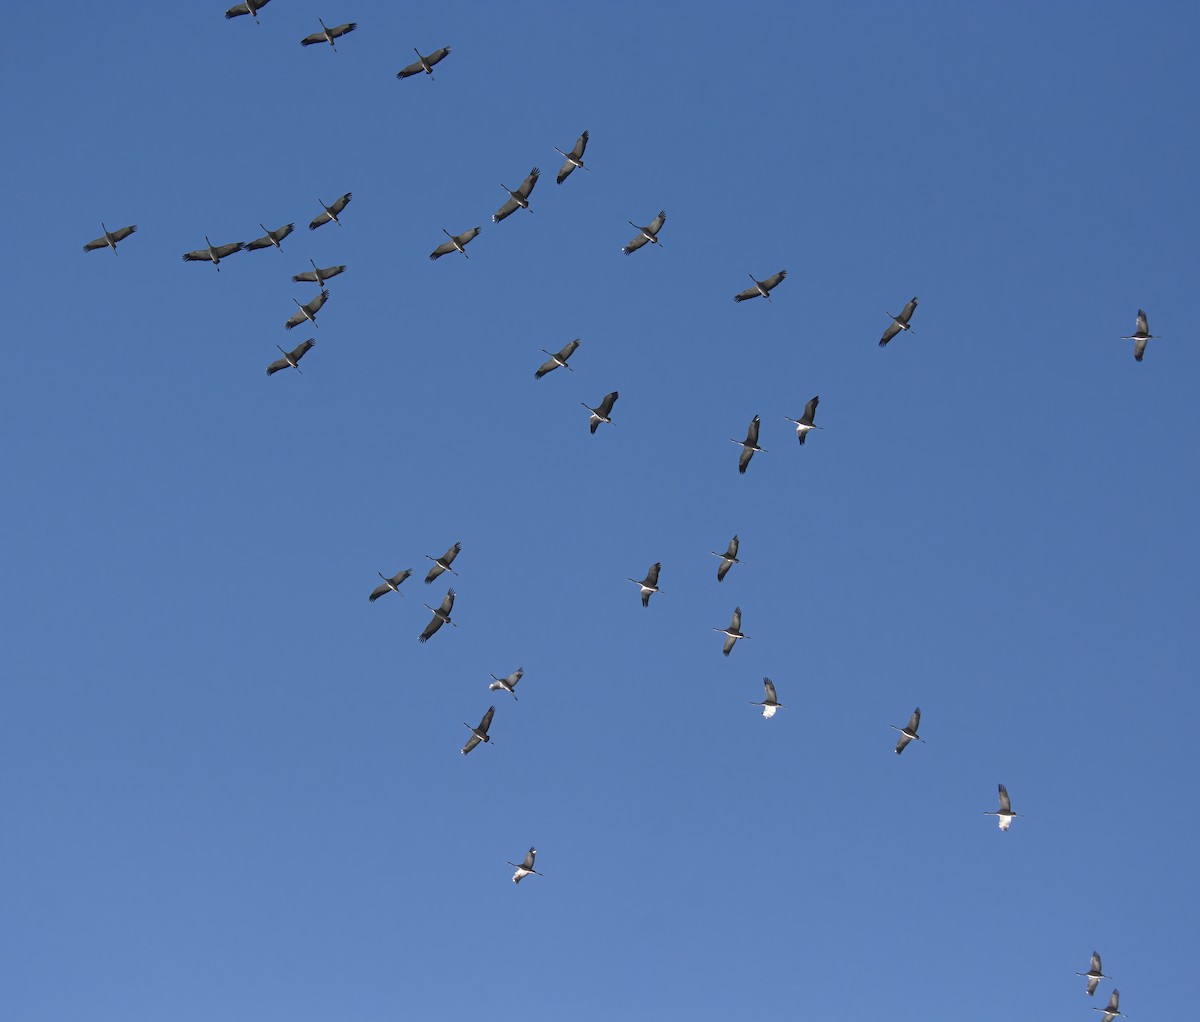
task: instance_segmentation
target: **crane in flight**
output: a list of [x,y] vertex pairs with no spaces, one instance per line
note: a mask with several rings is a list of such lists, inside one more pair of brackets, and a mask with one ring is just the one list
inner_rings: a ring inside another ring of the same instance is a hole
[[379,576],[383,581],[382,585],[376,587],[367,598],[373,603],[382,596],[390,592],[395,592],[402,596],[399,592],[399,586],[413,573],[411,569],[406,569],[389,578],[378,572]]
[[517,868],[512,878],[513,883],[518,883],[526,876],[530,874],[543,876],[533,868],[536,855],[536,848],[531,847],[521,864],[510,862],[506,863]]
[[782,270],[760,282],[750,274],[751,278],[754,282],[754,287],[742,291],[734,296],[734,301],[740,303],[761,296],[770,301],[770,292],[787,277],[787,270]]
[[814,424],[815,413],[819,402],[819,396],[815,396],[807,403],[800,419],[785,418],[796,426],[796,431],[799,444],[803,447],[809,430],[822,428]]
[[103,236],[88,242],[83,247],[84,252],[88,252],[107,247],[112,249],[114,254],[118,254],[117,244],[137,231],[137,225],[130,225],[110,232],[102,221]]
[[1139,309],[1136,322],[1135,333],[1121,338],[1127,340],[1134,340],[1135,344],[1134,351],[1135,360],[1141,362],[1149,339],[1161,339],[1161,335],[1153,335],[1149,333],[1147,316],[1145,311]]
[[556,151],[566,159],[557,176],[557,184],[561,185],[564,181],[577,167],[590,172],[583,162],[582,158],[589,140],[589,134],[586,129],[577,140],[572,150],[568,153],[554,147]]
[[495,708],[493,704],[484,714],[478,727],[474,727],[464,722],[464,726],[471,730],[471,736],[460,751],[464,755],[468,754],[481,743],[492,743],[488,732],[494,716]]
[[661,565],[661,561],[650,566],[645,579],[641,581],[631,578],[627,579],[640,586],[642,603],[643,607],[647,607],[652,594],[659,592],[658,581]]
[[442,47],[424,56],[415,47],[413,51],[417,54],[418,60],[400,70],[396,75],[399,80],[425,72],[433,80],[433,67],[451,53],[450,47]]
[[752,705],[763,707],[762,716],[768,719],[774,716],[778,709],[787,708],[778,702],[775,685],[770,678],[764,676],[763,680],[765,692],[765,697],[763,701],[759,702],[752,701]]
[[283,355],[283,358],[274,361],[268,365],[266,372],[268,376],[287,368],[295,368],[297,372],[302,374],[298,364],[300,360],[316,343],[312,337],[304,341],[291,351],[286,351],[280,346],[276,345]]
[[893,320],[885,330],[879,342],[879,347],[885,347],[892,338],[902,331],[911,331],[910,321],[918,303],[918,298],[914,296],[904,307],[898,316],[893,316],[889,313],[884,312]]

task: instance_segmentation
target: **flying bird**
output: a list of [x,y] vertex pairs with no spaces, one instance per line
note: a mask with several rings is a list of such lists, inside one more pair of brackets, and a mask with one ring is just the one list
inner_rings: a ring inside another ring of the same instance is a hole
[[890,725],[894,730],[901,732],[895,748],[896,755],[901,754],[907,745],[914,740],[925,741],[917,734],[921,717],[920,708],[915,708],[906,726],[902,727]]
[[582,158],[589,140],[589,133],[585,130],[577,140],[572,150],[568,153],[554,147],[557,152],[564,157],[566,161],[558,173],[556,183],[560,184],[577,168],[589,170],[583,163]]
[[758,444],[760,425],[760,419],[756,414],[751,421],[745,441],[740,441],[731,438],[731,442],[743,447],[739,459],[738,469],[740,474],[745,474],[748,466],[755,452],[761,451],[767,453],[765,449],[761,448]]
[[425,584],[430,584],[445,571],[449,571],[453,574],[458,575],[451,567],[453,562],[460,552],[462,546],[461,542],[456,542],[441,558],[434,558],[430,555],[425,555],[427,559],[434,561],[434,565],[429,571],[425,579]]
[[439,608],[434,608],[427,604],[424,605],[433,612],[433,617],[419,637],[419,642],[424,643],[444,625],[448,623],[456,627],[455,623],[451,620],[450,613],[453,607],[455,599],[455,593],[454,589],[449,589]]
[[1114,989],[1105,1008],[1093,1007],[1093,1010],[1101,1011],[1104,1013],[1102,1022],[1109,1022],[1118,1017],[1127,1017],[1119,1009],[1119,990]]
[[539,872],[533,869],[536,855],[536,849],[531,846],[522,864],[510,862],[506,863],[517,868],[512,878],[513,883],[518,883],[526,876],[531,874],[542,876]]
[[502,690],[507,692],[513,696],[514,700],[517,698],[514,691],[515,687],[521,680],[524,672],[521,666],[515,671],[502,679],[492,674],[493,683],[489,685],[489,690]]
[[542,364],[535,372],[535,379],[540,379],[557,368],[562,367],[572,371],[568,363],[569,358],[580,345],[581,339],[577,338],[567,343],[558,353],[552,353],[545,349],[540,349],[546,354],[550,355],[550,359]]
[[103,236],[89,242],[83,246],[84,251],[88,252],[107,247],[112,249],[115,254],[119,254],[117,250],[117,244],[137,231],[137,225],[131,225],[109,232],[102,221]]
[[598,407],[594,408],[581,401],[581,404],[590,411],[590,431],[593,435],[601,423],[611,424],[611,411],[620,394],[617,390],[606,395]]
[[468,230],[457,236],[451,235],[443,227],[443,232],[450,238],[449,242],[440,245],[429,256],[430,260],[435,260],[454,251],[458,251],[466,257],[465,246],[480,233],[481,228],[477,226]]
[[323,207],[323,212],[315,217],[309,224],[309,229],[314,230],[330,221],[340,224],[339,215],[352,199],[352,193],[346,193],[328,207],[318,197],[318,203]]
[[484,714],[478,727],[474,727],[464,722],[465,726],[472,732],[471,736],[460,751],[465,755],[469,753],[481,743],[490,743],[492,740],[488,734],[495,710],[494,704]]
[[298,362],[315,344],[315,340],[309,337],[290,352],[285,351],[281,346],[277,345],[284,357],[276,360],[268,365],[265,373],[269,376],[281,370],[291,367],[300,372]]
[[739,639],[748,638],[741,631],[741,620],[742,616],[741,607],[736,607],[728,628],[714,628],[713,630],[724,634],[726,637],[723,649],[723,655],[728,656]]
[[373,603],[382,596],[390,592],[395,592],[399,594],[399,586],[412,574],[412,570],[406,569],[389,578],[378,572],[379,576],[383,581],[382,585],[376,587],[369,596],[369,601]]
[[298,300],[292,299],[298,307],[298,311],[290,316],[285,323],[285,328],[290,330],[308,320],[316,328],[316,315],[330,297],[330,293],[327,289],[322,291],[307,304],[301,304]]
[[318,268],[310,258],[310,263],[313,267],[312,271],[303,272],[292,277],[292,282],[313,283],[323,287],[325,281],[345,271],[347,265],[340,265],[323,268]]
[[260,223],[260,228],[264,231],[265,235],[245,245],[246,251],[253,251],[273,246],[281,251],[281,241],[294,231],[294,223],[287,224],[275,231],[270,231]]
[[244,250],[244,243],[237,242],[219,246],[213,246],[206,235],[205,239],[207,248],[186,253],[182,256],[184,261],[211,261],[219,273],[219,264],[221,260],[236,252]]
[[414,49],[418,57],[418,61],[405,67],[396,74],[397,79],[403,79],[424,72],[433,79],[432,68],[452,52],[449,47],[444,47],[434,51],[426,56],[422,56],[419,50]]
[[1112,977],[1107,976],[1102,972],[1101,957],[1099,952],[1094,951],[1091,957],[1090,970],[1086,973],[1076,973],[1076,975],[1086,978],[1086,991],[1089,996],[1093,996],[1101,979],[1111,979]]
[[999,800],[999,810],[981,813],[985,815],[991,815],[998,817],[998,826],[1001,831],[1007,831],[1013,819],[1019,815],[1012,811],[1010,797],[1004,784],[998,784]]
[[1135,333],[1121,338],[1135,341],[1134,355],[1136,361],[1143,361],[1145,350],[1149,339],[1161,339],[1161,335],[1153,335],[1149,333],[1146,313],[1139,309],[1137,317]]
[[510,190],[501,182],[501,186],[511,196],[498,210],[492,217],[493,222],[500,222],[519,208],[530,210],[528,199],[541,174],[539,168],[533,167],[530,173],[516,190]]
[[763,680],[765,692],[765,701],[757,702],[752,701],[752,705],[763,707],[762,716],[768,719],[774,716],[778,709],[787,708],[778,702],[776,690],[773,682],[768,677],[764,677]]
[[357,29],[357,23],[347,23],[330,28],[319,18],[322,28],[321,32],[314,33],[300,40],[303,47],[324,42],[328,42],[332,49],[336,52],[335,40]]
[[717,578],[718,582],[722,581],[730,569],[732,565],[742,563],[737,556],[740,543],[736,533],[730,541],[724,555],[713,551],[709,552],[722,559],[718,567]]
[[819,396],[814,396],[807,404],[800,419],[785,418],[796,426],[797,437],[800,445],[804,445],[808,432],[813,429],[820,428],[814,424],[814,420],[816,409],[819,403]]
[[657,236],[664,225],[666,220],[666,213],[661,210],[657,217],[647,226],[640,226],[628,221],[632,227],[633,225],[640,233],[632,240],[622,250],[627,256],[648,243],[662,245]]
[[245,1],[232,7],[225,12],[225,17],[227,20],[248,14],[253,16],[256,23],[259,23],[258,12],[268,4],[271,0],[243,0]]
[[659,592],[658,583],[659,574],[661,569],[661,561],[650,566],[646,578],[641,581],[631,578],[627,579],[641,587],[641,598],[643,607],[647,607],[652,594]]
[[885,312],[892,320],[884,332],[879,342],[879,346],[883,347],[902,330],[907,331],[911,330],[909,323],[918,303],[918,298],[914,297],[904,307],[898,317]]
[[750,274],[751,278],[754,282],[754,287],[745,290],[735,295],[734,301],[740,303],[760,296],[771,300],[769,292],[775,288],[787,275],[787,270],[782,270],[774,275],[760,282]]

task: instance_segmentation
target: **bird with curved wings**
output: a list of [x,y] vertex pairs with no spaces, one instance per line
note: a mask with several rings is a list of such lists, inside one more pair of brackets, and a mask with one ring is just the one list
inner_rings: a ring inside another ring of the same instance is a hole
[[521,864],[510,862],[506,863],[517,868],[511,880],[517,884],[527,875],[537,875],[542,876],[542,874],[533,868],[536,855],[536,848],[531,847]]
[[241,16],[248,15],[253,15],[255,22],[260,23],[258,17],[258,11],[265,7],[271,0],[243,0],[245,1],[232,7],[225,12],[225,18],[228,20]]
[[246,244],[245,249],[249,252],[273,246],[281,251],[281,241],[294,231],[294,223],[287,224],[275,231],[270,231],[260,223],[260,228],[264,231],[265,235]]
[[890,340],[903,330],[908,332],[912,329],[909,324],[918,302],[918,298],[914,296],[904,307],[899,315],[895,316],[885,312],[892,320],[884,332],[879,342],[879,346],[883,347],[887,345]]
[[419,642],[424,643],[446,623],[456,626],[449,616],[455,602],[455,593],[454,589],[449,589],[441,604],[438,608],[434,608],[427,604],[424,605],[433,613],[433,617],[419,637]]
[[763,677],[765,696],[764,700],[759,702],[751,701],[751,705],[762,706],[762,717],[769,719],[774,716],[778,709],[788,708],[778,701],[775,685],[769,677]]
[[981,814],[996,816],[998,820],[998,826],[1001,831],[1007,831],[1013,819],[1019,815],[1012,811],[1011,800],[1005,784],[998,784],[999,807],[998,811],[988,811]]
[[1090,967],[1088,973],[1076,973],[1076,975],[1086,978],[1086,992],[1089,996],[1093,996],[1101,979],[1111,979],[1112,977],[1106,976],[1102,971],[1101,957],[1099,952],[1093,951],[1091,958]]
[[787,270],[782,270],[762,281],[758,281],[751,273],[751,278],[754,282],[754,287],[745,290],[735,295],[734,301],[740,303],[761,296],[770,301],[770,293],[787,275]]
[[314,33],[301,39],[301,46],[307,46],[327,42],[336,53],[335,40],[357,29],[357,23],[347,23],[332,27],[326,26],[323,20],[319,19],[322,28],[321,32]]
[[1135,340],[1134,355],[1136,361],[1142,362],[1146,348],[1149,339],[1162,339],[1159,335],[1149,334],[1147,314],[1139,308],[1136,323],[1135,334],[1122,337],[1122,339]]
[[737,556],[740,544],[739,536],[735,534],[730,541],[726,550],[723,554],[713,551],[709,553],[722,559],[718,567],[717,578],[718,582],[722,581],[730,569],[732,565],[742,563]]
[[306,304],[301,304],[298,300],[292,299],[298,307],[298,311],[290,316],[285,322],[285,328],[290,330],[306,321],[311,322],[314,327],[319,326],[316,322],[316,315],[330,297],[330,293],[327,289],[321,291],[316,297]]
[[577,140],[572,150],[568,153],[554,147],[557,152],[565,158],[565,162],[557,175],[557,183],[561,185],[566,178],[577,168],[589,170],[583,163],[582,158],[589,140],[589,133],[586,129]]
[[346,265],[340,265],[323,268],[318,268],[310,258],[310,263],[313,267],[313,271],[308,271],[295,275],[291,278],[293,282],[308,283],[315,283],[322,287],[326,280],[338,275],[346,270]]
[[640,232],[636,237],[623,247],[622,251],[627,255],[631,254],[648,243],[651,243],[662,246],[658,238],[658,234],[666,222],[666,214],[661,210],[657,217],[648,226],[639,226],[631,221],[627,221]]
[[443,231],[450,240],[437,247],[429,256],[430,260],[435,260],[454,251],[458,251],[466,257],[465,246],[481,232],[481,228],[477,226],[466,231],[459,235],[451,235],[443,227]]
[[916,740],[924,743],[924,739],[919,737],[918,730],[921,718],[921,711],[918,706],[913,712],[907,724],[903,727],[891,725],[892,729],[899,731],[900,735],[895,748],[896,755],[900,755],[911,741]]
[[425,584],[430,584],[445,571],[449,571],[453,574],[458,575],[451,566],[453,562],[460,552],[462,547],[461,542],[456,542],[441,558],[435,558],[430,555],[425,555],[426,559],[434,561],[434,565],[429,571],[425,579]]
[[319,197],[317,202],[322,206],[323,212],[314,217],[308,226],[311,231],[331,221],[340,224],[339,215],[352,199],[352,193],[346,193],[327,207]]
[[414,49],[418,57],[418,61],[403,68],[395,76],[400,80],[424,72],[433,79],[432,68],[451,53],[450,47],[444,47],[436,50],[424,57],[418,50]]
[[284,356],[268,365],[265,373],[269,376],[281,370],[291,367],[300,372],[298,361],[315,345],[315,339],[309,338],[289,352],[276,345]]
[[493,681],[489,686],[489,690],[502,690],[507,692],[514,697],[514,701],[517,698],[514,691],[515,687],[523,677],[524,671],[521,666],[517,670],[505,677],[501,678],[492,674]]
[[726,636],[723,648],[723,655],[729,656],[737,641],[748,637],[743,634],[741,630],[742,614],[741,607],[736,607],[728,628],[714,628],[713,630],[721,633]]
[[244,243],[238,242],[214,247],[206,235],[205,239],[207,248],[186,253],[182,256],[184,261],[210,261],[219,273],[221,260],[234,253],[244,249]]
[[390,592],[394,592],[402,596],[399,592],[399,586],[413,573],[411,569],[406,569],[391,577],[384,576],[381,572],[376,572],[384,582],[375,588],[369,595],[368,600],[373,603],[382,596]]
[[767,453],[766,449],[761,448],[758,443],[760,426],[760,417],[756,414],[751,421],[745,441],[740,441],[731,438],[731,442],[741,446],[742,450],[739,458],[738,469],[740,474],[745,474],[748,466],[755,452]]
[[611,411],[620,394],[617,390],[606,395],[598,407],[594,408],[581,401],[581,405],[590,411],[590,433],[595,434],[599,425],[603,423],[611,424]]
[[658,581],[661,568],[661,561],[650,566],[645,579],[640,581],[632,578],[627,579],[640,586],[642,604],[644,608],[648,605],[651,595],[660,591],[658,585]]
[[481,743],[492,743],[488,732],[494,716],[495,707],[493,704],[484,714],[477,728],[463,722],[465,726],[471,731],[471,736],[460,751],[464,755],[468,754]]
[[558,353],[552,353],[545,349],[540,350],[551,357],[544,363],[535,371],[535,379],[540,379],[557,368],[563,367],[573,372],[567,361],[582,342],[577,338],[569,342]]
[[815,396],[807,403],[800,419],[793,419],[784,417],[795,425],[799,444],[803,447],[809,430],[822,428],[814,424],[815,413],[820,400],[819,396]]
[[1091,1009],[1103,1012],[1102,1022],[1111,1022],[1118,1017],[1128,1017],[1119,1010],[1119,1001],[1120,999],[1119,990],[1114,989],[1111,995],[1107,1006],[1103,1008],[1095,1007]]
[[84,252],[88,252],[108,247],[116,254],[119,254],[117,250],[117,244],[137,231],[137,225],[131,225],[109,232],[102,221],[103,236],[88,242],[83,247]]
[[508,189],[502,182],[501,186],[511,196],[497,211],[492,218],[497,223],[509,216],[519,208],[529,210],[529,197],[540,176],[540,170],[535,166],[516,191]]

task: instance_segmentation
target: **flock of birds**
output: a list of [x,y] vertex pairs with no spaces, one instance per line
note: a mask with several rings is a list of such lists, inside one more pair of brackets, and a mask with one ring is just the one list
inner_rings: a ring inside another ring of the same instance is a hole
[[[236,252],[280,249],[296,226],[290,222],[273,231],[260,224],[264,235],[252,241],[215,245],[205,236],[205,247],[184,253],[184,262],[210,262],[219,273],[221,262]],[[317,327],[317,316],[331,296],[324,283],[346,271],[346,265],[319,267],[311,260],[312,269],[292,276],[292,282],[314,284],[322,290],[306,304],[293,299],[298,309],[283,324],[289,330],[308,322]],[[536,165],[515,190],[501,184],[508,197],[491,218],[499,223],[519,210],[533,211],[529,201],[541,175]],[[648,245],[663,246],[659,236],[668,219],[662,210],[644,227],[629,221],[638,233],[621,249],[627,256]],[[451,587],[438,607],[424,604],[433,615],[417,639],[424,644],[446,624],[457,627],[451,617],[456,595]],[[576,169],[588,170],[583,161],[590,134],[584,130],[569,151],[554,148],[565,159],[555,179],[560,186]],[[878,343],[883,348],[901,332],[910,332],[918,301],[915,296],[895,315],[885,313],[890,320]],[[737,470],[744,475],[756,453],[768,453],[759,445],[760,417],[753,416],[744,440],[730,439],[741,448]],[[752,285],[733,296],[738,303],[761,297],[772,302],[772,293],[787,277],[786,269],[759,281],[751,273]],[[558,369],[574,370],[569,362],[582,342],[576,337],[557,352],[543,351],[549,357],[533,373],[537,380]],[[460,753],[466,755],[482,744],[494,744],[490,731],[496,707],[488,707],[477,726],[463,722],[470,734]],[[478,225],[456,235],[442,229],[449,239],[430,252],[432,261],[457,251],[467,258],[466,246],[482,232]],[[358,28],[354,21],[330,27],[321,21],[321,30],[300,39],[303,46],[326,43],[336,52],[335,42]],[[353,196],[349,191],[329,205],[318,199],[322,211],[309,222],[310,231],[331,223],[338,224]],[[119,244],[137,232],[137,224],[111,231],[102,223],[103,235],[84,245],[87,252],[108,248],[117,254]],[[428,53],[396,73],[402,79],[423,73],[433,78],[433,68],[450,55],[449,46]],[[316,342],[310,337],[290,351],[278,347],[283,356],[267,365],[267,376],[288,368],[296,368]],[[600,425],[610,423],[619,392],[613,389],[595,407],[580,402],[589,411],[589,430],[594,435]],[[912,741],[926,742],[920,735],[921,709],[916,707],[905,725],[891,725],[899,734],[894,751],[899,756]],[[423,581],[430,585],[445,572],[457,575],[453,565],[463,546],[458,541],[440,557],[426,556],[433,564]],[[738,642],[750,638],[742,630],[742,609],[737,607],[728,626],[712,628],[724,636],[722,651],[728,657]],[[789,418],[801,447],[813,429],[820,396],[813,396],[798,419]],[[652,596],[658,593],[661,562],[652,563],[643,579],[629,578],[639,589],[642,607],[648,607]],[[1121,338],[1134,341],[1134,358],[1140,362],[1151,338],[1146,313],[1139,309],[1134,332]],[[1016,816],[1005,784],[998,785],[999,808],[983,814],[996,817],[999,829],[1007,832]],[[414,573],[407,568],[390,576],[378,572],[381,582],[368,596],[370,603],[394,592]],[[762,709],[762,717],[770,719],[783,708],[771,678],[763,678],[764,699],[750,703]],[[710,551],[720,560],[716,576],[720,583],[739,560],[739,537],[734,535],[724,552]],[[524,675],[523,667],[501,678],[493,674],[489,690],[508,692],[516,702],[516,688]],[[1089,972],[1076,974],[1087,979],[1086,993],[1093,996],[1101,980],[1110,979],[1102,971],[1100,954],[1093,952]],[[259,13],[271,0],[246,0],[225,12],[226,19],[249,15],[257,22]],[[534,869],[536,848],[531,847],[521,863],[509,862],[516,869],[511,879],[516,884],[529,875],[543,875]],[[1105,1022],[1125,1016],[1119,1009],[1119,992],[1115,988],[1103,1012]]]

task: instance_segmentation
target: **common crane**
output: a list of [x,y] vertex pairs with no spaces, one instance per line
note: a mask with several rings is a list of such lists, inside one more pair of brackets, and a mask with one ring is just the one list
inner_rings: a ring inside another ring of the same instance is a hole
[[1134,355],[1136,361],[1142,362],[1148,340],[1153,339],[1161,339],[1161,335],[1153,335],[1149,333],[1147,317],[1145,311],[1139,309],[1137,316],[1135,334],[1125,336],[1121,339],[1135,340]]
[[498,690],[502,690],[508,692],[516,701],[515,687],[520,681],[524,675],[523,667],[520,667],[515,671],[502,679],[494,674],[490,675],[493,679],[493,683],[489,685],[489,690],[493,691]]
[[774,716],[778,709],[787,708],[778,702],[777,697],[776,688],[770,678],[764,676],[763,680],[765,692],[765,701],[757,702],[752,701],[752,705],[763,707],[762,716],[768,719]]
[[1089,996],[1093,996],[1101,979],[1111,979],[1112,977],[1105,975],[1102,971],[1101,958],[1099,952],[1093,951],[1089,971],[1086,973],[1076,973],[1076,975],[1086,978],[1086,992]]
[[640,232],[633,240],[623,247],[622,251],[627,255],[631,254],[648,243],[651,243],[662,246],[658,238],[658,234],[666,222],[666,213],[661,210],[657,217],[648,225],[643,227],[628,221],[632,225]]
[[425,584],[430,584],[445,571],[449,571],[453,574],[458,575],[451,566],[453,562],[460,552],[462,546],[461,542],[456,542],[441,558],[435,558],[430,555],[425,555],[427,559],[434,561],[434,565],[429,571],[425,579]]
[[319,18],[322,28],[321,32],[314,33],[301,40],[301,46],[308,46],[324,42],[328,42],[332,49],[336,52],[335,40],[357,29],[357,23],[352,22],[343,24],[330,28]]
[[454,251],[458,251],[467,257],[465,246],[469,243],[481,232],[481,228],[477,226],[466,231],[459,235],[451,235],[443,227],[443,231],[450,240],[437,247],[429,256],[430,260],[435,260]]
[[722,554],[715,551],[709,552],[722,559],[718,567],[717,578],[718,582],[722,581],[730,569],[732,565],[742,563],[737,556],[740,544],[739,537],[735,534],[729,543],[726,551]]
[[298,364],[300,360],[316,343],[314,339],[309,338],[289,352],[276,345],[284,356],[268,365],[265,373],[269,376],[286,368],[295,368],[297,372],[301,372]]
[[432,68],[451,52],[449,46],[438,49],[426,56],[422,56],[419,50],[414,49],[418,57],[418,61],[405,67],[396,74],[397,79],[403,79],[424,72],[433,79]]
[[557,176],[557,183],[561,185],[566,178],[577,168],[589,170],[583,163],[582,158],[589,140],[589,134],[586,129],[577,140],[572,150],[568,153],[554,147],[557,152],[564,157],[566,161],[561,168]]
[[1109,1022],[1118,1017],[1127,1017],[1119,1009],[1119,990],[1114,989],[1111,995],[1107,1006],[1103,1008],[1095,1007],[1091,1010],[1103,1011],[1103,1022]]
[[327,289],[321,291],[316,297],[306,304],[302,304],[296,299],[292,300],[298,307],[298,311],[290,316],[285,322],[285,328],[290,330],[308,320],[317,328],[316,315],[330,297],[330,293]]
[[723,649],[723,655],[728,656],[739,639],[749,638],[741,632],[742,611],[740,607],[736,607],[728,628],[713,628],[713,630],[722,633],[726,636]]
[[661,562],[655,562],[648,570],[646,578],[641,581],[631,578],[627,579],[641,587],[641,598],[643,607],[647,607],[652,594],[659,592],[658,581],[661,568]]
[[901,732],[895,748],[896,755],[901,754],[907,745],[915,739],[924,743],[924,739],[919,737],[918,732],[921,716],[920,708],[915,708],[907,724],[903,727],[889,725],[895,730]]
[[472,732],[471,736],[460,751],[465,756],[481,743],[492,743],[488,732],[494,716],[495,708],[493,704],[484,714],[477,728],[463,722],[465,726]]
[[340,225],[339,215],[352,199],[352,193],[346,193],[329,206],[326,206],[319,197],[317,202],[322,206],[323,212],[314,217],[308,226],[311,231],[331,221]]
[[432,611],[433,617],[419,637],[419,642],[424,643],[444,625],[448,623],[456,627],[450,616],[455,600],[455,592],[451,587],[438,608],[425,604],[426,608]]
[[739,458],[738,469],[740,474],[745,474],[748,466],[755,452],[761,451],[766,454],[768,452],[758,445],[760,422],[759,416],[755,415],[751,421],[745,441],[740,441],[731,438],[731,442],[741,446],[742,450]]
[[245,1],[232,7],[225,12],[225,17],[227,20],[248,14],[253,16],[256,23],[259,23],[258,12],[268,4],[271,0],[243,0]]
[[593,409],[584,402],[580,403],[590,411],[590,433],[594,434],[601,423],[611,424],[611,411],[620,394],[617,390],[606,395],[598,407]]
[[999,802],[999,811],[982,812],[983,815],[991,815],[998,818],[998,826],[1001,831],[1007,831],[1013,819],[1019,815],[1012,811],[1010,797],[1004,784],[998,784]]
[[519,208],[531,211],[528,200],[530,195],[540,176],[540,170],[535,166],[516,191],[512,190],[501,182],[501,186],[511,196],[493,215],[492,220],[497,223],[509,216]]
[[292,276],[292,282],[315,283],[323,288],[325,281],[345,271],[347,265],[340,265],[323,268],[318,268],[310,258],[310,263],[313,267],[313,271],[308,271]]
[[270,231],[260,223],[260,228],[265,232],[264,236],[246,244],[246,251],[253,251],[273,246],[281,251],[281,241],[294,231],[294,223],[287,224],[275,231]]
[[914,296],[904,307],[898,317],[885,312],[892,320],[884,332],[879,342],[879,346],[883,347],[902,330],[908,331],[912,329],[909,324],[918,302],[918,298]]
[[769,292],[775,288],[787,275],[787,270],[782,270],[774,275],[760,282],[750,274],[755,286],[738,293],[734,298],[734,302],[743,302],[761,296],[771,301]]
[[402,596],[399,592],[399,586],[413,573],[411,569],[406,569],[389,578],[378,572],[379,576],[383,581],[382,585],[376,587],[369,596],[369,601],[373,603],[382,596],[390,592],[395,592]]
[[562,367],[572,371],[568,363],[569,358],[580,345],[580,339],[576,338],[569,342],[557,353],[552,353],[545,349],[541,349],[545,354],[550,355],[550,359],[542,364],[535,372],[535,379],[540,379],[557,368]]
[[137,225],[131,225],[109,232],[102,221],[103,236],[89,242],[83,246],[83,251],[88,252],[107,247],[112,249],[115,254],[119,254],[117,250],[117,244],[137,231]]
[[508,865],[516,867],[516,871],[512,878],[513,883],[518,883],[526,876],[531,874],[542,876],[539,872],[533,869],[536,855],[536,848],[531,847],[524,859],[523,863],[519,864],[512,862],[507,862]]
[[219,246],[213,246],[206,235],[205,239],[207,248],[186,253],[182,256],[184,261],[210,261],[219,273],[219,265],[222,259],[245,248],[244,243],[237,242]]
[[816,410],[819,403],[819,396],[815,396],[807,403],[800,419],[785,418],[796,426],[797,437],[800,445],[804,445],[809,430],[822,428],[815,425],[814,420]]

